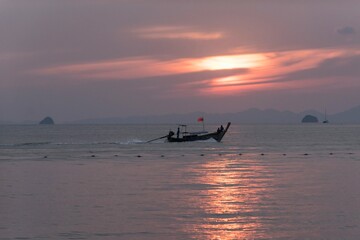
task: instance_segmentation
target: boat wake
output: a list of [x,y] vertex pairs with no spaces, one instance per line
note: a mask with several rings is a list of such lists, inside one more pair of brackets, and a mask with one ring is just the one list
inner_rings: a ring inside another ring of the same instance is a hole
[[[119,141],[115,141],[93,142],[36,142],[14,143],[2,143],[1,142],[0,147],[5,148],[28,148],[35,147],[56,146],[83,146],[87,145],[90,146],[95,145],[93,146],[106,145],[127,145],[148,144],[162,144],[167,141],[162,139],[161,139],[149,143],[148,141],[136,138],[131,138],[133,139],[128,139]],[[211,139],[197,141],[197,142],[202,143],[214,143],[218,142],[216,140],[211,138]]]
[[128,140],[121,141],[97,142],[35,142],[15,143],[2,143],[1,142],[0,147],[34,147],[50,145],[59,146],[65,146],[70,145],[68,146],[81,145],[125,145],[142,144],[147,142],[145,140],[137,139],[130,139]]
[[120,141],[122,142],[117,142],[117,144],[124,145],[129,145],[138,144],[142,144],[146,143],[146,141],[138,139],[128,139],[130,140]]

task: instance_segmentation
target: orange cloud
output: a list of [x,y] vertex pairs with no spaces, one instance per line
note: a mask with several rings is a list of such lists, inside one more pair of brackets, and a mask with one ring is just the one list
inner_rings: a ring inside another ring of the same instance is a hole
[[274,89],[304,88],[311,87],[320,86],[331,79],[298,79],[295,83],[290,79],[285,80],[284,76],[289,75],[295,72],[304,71],[308,69],[312,69],[317,67],[326,60],[346,56],[351,56],[360,54],[360,51],[351,51],[335,49],[311,49],[309,50],[301,50],[282,52],[274,52],[258,54],[260,56],[253,58],[249,58],[255,61],[249,61],[250,70],[244,74],[240,75],[236,75],[229,77],[213,79],[209,82],[208,86],[202,90],[202,94],[233,94],[257,90]]
[[172,74],[176,74],[195,71],[195,67],[190,65],[183,59],[165,61],[144,57],[138,58],[116,59],[107,61],[66,65],[58,66],[36,70],[35,73],[43,75],[66,75],[80,79],[131,79],[155,76],[160,76]]
[[247,71],[219,77],[204,79],[200,82],[195,82],[196,88],[188,81],[174,81],[174,88],[179,89],[183,89],[192,94],[237,94],[252,91],[281,88],[285,89],[292,88],[319,86],[328,80],[320,79],[316,79],[316,82],[308,79],[298,79],[295,81],[286,78],[292,76],[291,74],[315,68],[322,64],[325,60],[330,59],[360,55],[360,51],[353,51],[334,49],[311,49],[309,50],[301,50],[282,52],[271,52],[247,54],[235,54],[229,55],[209,56],[201,58],[183,58],[168,60],[161,60],[149,57],[141,57],[121,59],[114,59],[106,61],[74,64],[50,67],[33,71],[37,74],[46,75],[59,75],[82,80],[90,79],[99,80],[106,80],[137,79],[163,76],[170,79],[180,74],[208,71],[213,71],[237,69],[247,69]]
[[183,58],[171,60],[161,60],[148,57],[141,57],[121,59],[116,59],[105,61],[89,63],[83,63],[57,66],[35,70],[35,74],[48,75],[66,75],[80,79],[132,79],[146,77],[170,75],[193,72],[243,68],[250,68],[259,65],[264,58],[259,54],[248,54],[244,55],[213,56],[202,58]]

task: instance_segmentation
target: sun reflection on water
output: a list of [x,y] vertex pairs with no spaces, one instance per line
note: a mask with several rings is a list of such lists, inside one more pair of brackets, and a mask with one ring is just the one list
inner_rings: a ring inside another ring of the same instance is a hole
[[254,164],[249,160],[240,162],[226,158],[221,158],[214,161],[209,161],[204,163],[197,171],[201,171],[197,180],[199,184],[210,186],[200,191],[200,197],[194,197],[193,201],[197,204],[202,213],[202,220],[193,226],[189,230],[196,235],[200,235],[206,239],[246,239],[255,237],[262,237],[261,232],[263,228],[262,223],[259,219],[260,215],[259,210],[256,206],[260,206],[263,198],[267,197],[268,193],[267,187],[268,183],[267,177],[270,173],[266,169],[266,167]]

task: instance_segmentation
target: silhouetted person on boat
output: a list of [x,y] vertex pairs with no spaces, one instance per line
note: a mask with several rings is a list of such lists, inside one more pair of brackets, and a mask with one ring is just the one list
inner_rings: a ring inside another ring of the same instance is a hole
[[177,133],[177,138],[179,138],[180,134],[180,128],[178,126]]
[[170,130],[167,137],[169,140],[174,134],[175,133],[171,130]]
[[224,131],[224,128],[222,124],[220,127],[220,131]]

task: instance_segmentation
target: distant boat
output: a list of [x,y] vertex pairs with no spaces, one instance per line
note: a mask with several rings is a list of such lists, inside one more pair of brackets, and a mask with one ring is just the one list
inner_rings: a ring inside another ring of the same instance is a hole
[[[187,132],[186,129],[186,125],[179,125],[178,132],[175,137],[175,133],[172,131],[168,132],[170,133],[166,136],[168,142],[182,142],[197,141],[213,139],[217,141],[218,142],[220,142],[228,130],[232,122],[228,122],[226,127],[225,128],[221,125],[217,130],[217,131],[209,133],[205,131],[197,132]],[[184,131],[180,133],[179,129],[180,127],[185,128],[185,131]]]
[[326,108],[325,110],[324,119],[323,123],[326,124],[330,122],[327,120],[327,117]]

